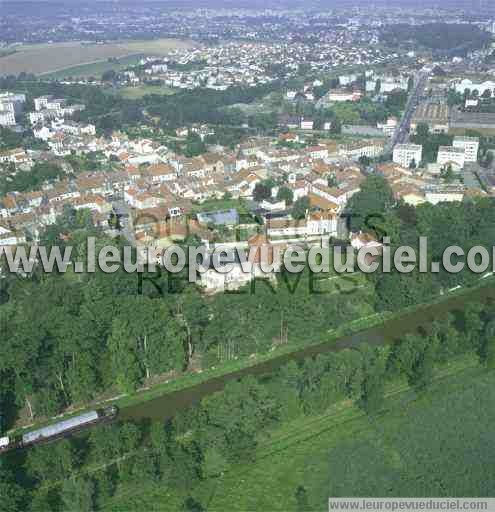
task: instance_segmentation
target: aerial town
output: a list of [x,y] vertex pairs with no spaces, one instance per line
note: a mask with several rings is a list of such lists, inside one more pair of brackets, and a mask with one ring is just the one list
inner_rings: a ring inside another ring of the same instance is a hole
[[[30,191],[10,189],[0,198],[1,242],[4,247],[39,239],[40,232],[68,207],[91,210],[94,224],[112,233],[108,220],[111,211],[130,219],[126,232],[131,242],[144,252],[149,244],[164,244],[184,229],[179,219],[187,223],[203,204],[226,198],[242,202],[249,212],[260,216],[269,236],[283,239],[343,237],[341,215],[367,175],[373,172],[386,178],[397,199],[414,206],[427,202],[461,201],[466,197],[491,195],[495,190],[493,155],[488,142],[495,134],[495,60],[492,69],[480,57],[480,52],[488,56],[491,49],[474,51],[464,58],[433,61],[409,51],[405,56],[373,50],[374,35],[365,48],[349,36],[321,46],[316,61],[310,46],[298,44],[230,43],[172,52],[168,57],[143,56],[137,65],[111,75],[112,88],[135,88],[152,81],[156,88],[222,91],[234,86],[255,87],[271,84],[272,89],[259,105],[262,110],[270,101],[277,113],[265,129],[240,121],[245,136],[236,144],[210,143],[219,128],[218,123],[191,123],[175,128],[174,142],[196,138],[201,149],[194,157],[167,144],[165,136],[156,137],[146,129],[104,131],[89,122],[76,121],[87,105],[53,95],[33,96],[6,90],[0,94],[0,125],[19,134],[31,133],[41,149],[15,148],[0,150],[0,162],[5,176],[15,177],[46,161],[63,169],[57,180],[48,180]],[[198,236],[226,241],[214,228],[234,225],[228,217],[217,215],[214,222],[196,217]],[[104,80],[64,79],[63,86],[109,87]],[[96,168],[75,173],[73,160],[93,158]],[[299,79],[298,71],[304,62],[314,79]],[[303,219],[294,217],[294,203],[306,204]],[[230,286],[244,285],[243,277],[229,280]],[[225,284],[208,282],[204,286],[223,289]],[[273,66],[284,68],[274,76],[268,71]],[[440,141],[433,148],[429,134]],[[153,234],[149,219],[156,219]],[[352,72],[338,72],[352,65]],[[349,238],[360,234],[346,233]]]
[[[467,255],[470,245],[492,248],[495,236],[495,9],[481,1],[479,11],[448,0],[438,7],[349,3],[349,7],[241,5],[207,2],[201,7],[190,1],[163,6],[158,2],[47,3],[44,11],[33,15],[29,2],[6,2],[0,17],[0,322],[6,334],[6,361],[0,360],[0,459],[0,496],[5,489],[7,510],[144,510],[176,511],[324,510],[331,496],[453,496],[461,484],[449,473],[431,477],[450,463],[444,453],[423,472],[404,460],[453,440],[452,429],[483,428],[493,420],[477,410],[473,424],[461,425],[453,396],[467,409],[479,399],[481,410],[490,411],[495,360],[493,269],[453,274],[433,268],[445,247],[458,244]],[[378,251],[365,261],[380,262],[388,250],[416,244],[420,236],[429,237],[431,274],[332,272],[319,279],[322,291],[315,292],[312,274],[301,273],[306,292],[276,264],[267,272],[260,269],[278,253],[345,247],[355,257],[364,249]],[[8,268],[18,248],[75,246],[79,258],[88,235],[120,249],[126,247],[160,268],[152,286],[123,275],[43,274],[37,270],[12,274]],[[156,254],[174,246],[245,250],[251,267],[236,260],[227,273],[210,268],[176,294],[162,292],[170,274]],[[366,472],[404,470],[404,482],[364,481],[361,469],[337,467],[347,457],[346,442]],[[340,421],[355,425],[356,433],[372,428],[369,452],[346,437]],[[462,374],[483,387],[474,400],[460,383]],[[462,495],[491,496],[473,476],[472,487],[462,487]],[[303,437],[305,427],[324,443],[316,454]],[[394,421],[411,434],[398,444]],[[483,461],[484,444],[476,439],[472,447]],[[261,485],[261,464],[269,466],[270,477]],[[427,412],[442,406],[446,422]],[[313,463],[325,484],[308,476]],[[481,470],[479,481],[493,470],[493,460]],[[278,473],[298,475],[288,484]],[[321,347],[334,341],[339,350]]]

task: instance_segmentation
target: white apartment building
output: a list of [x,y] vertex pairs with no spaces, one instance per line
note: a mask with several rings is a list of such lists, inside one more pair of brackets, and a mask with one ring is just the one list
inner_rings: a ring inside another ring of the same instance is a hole
[[26,94],[19,94],[6,92],[4,93],[0,93],[0,110],[10,110],[15,113],[20,113],[26,100]]
[[444,165],[454,164],[462,168],[464,167],[465,163],[465,154],[464,149],[459,147],[449,146],[440,146],[438,151],[437,162],[440,166],[446,166]]
[[46,104],[46,109],[49,110],[53,110],[59,112],[62,110],[65,105],[66,101],[65,99],[50,99]]
[[453,147],[463,149],[465,156],[465,162],[476,162],[478,154],[479,146],[479,138],[475,137],[464,137],[456,136],[453,141]]
[[14,102],[10,101],[2,100],[4,101],[0,101],[0,108],[3,110],[7,110],[15,113],[15,107]]
[[35,125],[40,122],[44,122],[45,116],[43,112],[29,112],[29,119],[31,126]]
[[35,98],[34,101],[35,110],[38,111],[48,108],[47,107],[48,102],[52,99],[52,96],[40,96],[42,97]]
[[340,147],[339,152],[340,155],[354,160],[358,160],[362,157],[367,157],[371,159],[378,157],[382,153],[384,146],[384,142],[380,140],[366,140],[364,141],[359,141],[352,143],[346,144]]
[[0,126],[12,126],[16,124],[15,115],[13,111],[9,110],[0,110]]
[[413,144],[397,144],[393,151],[393,162],[398,164],[408,169],[413,161],[417,167],[422,160],[422,146]]

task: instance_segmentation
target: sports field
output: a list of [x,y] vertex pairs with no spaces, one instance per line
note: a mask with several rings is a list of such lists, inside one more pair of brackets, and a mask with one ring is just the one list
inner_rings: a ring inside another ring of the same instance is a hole
[[0,59],[0,75],[18,74],[23,71],[36,74],[51,73],[64,70],[85,64],[93,64],[107,62],[109,58],[120,58],[135,55],[142,55],[163,56],[176,49],[186,49],[194,46],[193,42],[184,40],[168,39],[159,39],[151,41],[129,41],[101,44],[74,42],[17,46],[15,52]]

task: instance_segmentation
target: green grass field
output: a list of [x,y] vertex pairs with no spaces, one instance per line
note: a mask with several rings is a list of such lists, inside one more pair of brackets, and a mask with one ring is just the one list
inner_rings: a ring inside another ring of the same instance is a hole
[[125,87],[119,90],[118,94],[124,98],[129,99],[139,99],[146,95],[156,94],[157,95],[170,95],[175,94],[174,90],[168,87],[164,86],[141,85],[134,87]]
[[88,64],[84,64],[72,67],[52,73],[44,74],[43,77],[48,79],[61,80],[65,79],[69,77],[78,78],[94,77],[99,79],[104,72],[109,70],[120,71],[131,65],[135,65],[139,63],[140,55],[131,55],[133,56],[122,57],[115,61],[104,61]]
[[104,509],[109,511],[128,512],[142,510],[171,512],[180,510],[185,497],[190,494],[210,512],[263,510],[268,511],[298,511],[295,491],[301,485],[306,491],[310,510],[326,511],[328,496],[492,496],[495,477],[495,444],[493,440],[493,426],[495,418],[495,374],[473,365],[475,360],[464,358],[443,368],[428,392],[420,397],[403,383],[397,382],[387,388],[386,413],[371,420],[349,402],[338,404],[321,416],[303,417],[261,436],[254,463],[235,465],[218,478],[204,481],[189,494],[172,492],[164,485],[150,485],[138,488],[123,487]]

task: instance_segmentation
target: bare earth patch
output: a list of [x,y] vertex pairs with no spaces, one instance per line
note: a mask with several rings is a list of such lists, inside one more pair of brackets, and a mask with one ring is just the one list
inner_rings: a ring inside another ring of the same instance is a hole
[[39,74],[48,73],[80,65],[105,61],[110,58],[119,58],[124,56],[141,54],[161,56],[168,54],[171,50],[193,48],[194,42],[172,39],[160,39],[151,41],[133,41],[103,44],[89,44],[78,42],[74,42],[18,46],[15,53],[0,58],[0,75],[18,74],[24,72]]

